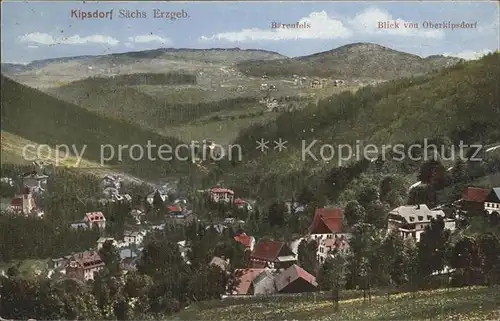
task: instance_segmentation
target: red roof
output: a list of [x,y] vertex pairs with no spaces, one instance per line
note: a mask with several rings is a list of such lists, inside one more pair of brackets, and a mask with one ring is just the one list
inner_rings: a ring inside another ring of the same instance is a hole
[[211,193],[228,193],[233,195],[234,193],[235,192],[229,189],[216,187],[210,190]]
[[178,207],[173,205],[169,205],[167,208],[169,212],[178,212],[183,211]]
[[341,209],[337,208],[336,209],[324,208],[319,208],[321,209],[316,209],[314,218],[312,223],[310,227],[310,234],[318,234],[341,233],[342,231],[343,221],[343,217]]
[[290,284],[294,282],[298,279],[302,279],[316,287],[318,286],[317,282],[315,277],[297,265],[295,264],[285,270],[276,277],[275,281],[278,292],[282,290]]
[[486,189],[471,187],[469,187],[465,189],[463,194],[462,199],[466,201],[476,202],[480,202],[481,203],[485,201],[490,191],[490,190]]
[[22,207],[23,203],[23,202],[22,198],[14,198],[11,202],[11,206],[16,207]]
[[104,221],[106,220],[103,213],[101,212],[90,212],[85,214],[89,222],[95,222]]
[[249,236],[245,233],[241,233],[241,234],[234,237],[234,240],[242,244],[247,248],[250,248],[253,238],[252,236]]
[[234,200],[234,204],[239,205],[243,205],[247,202],[242,199],[238,198],[237,198]]
[[249,289],[253,281],[262,273],[267,269],[259,268],[251,268],[249,269],[239,269],[235,271],[238,272],[242,272],[242,274],[239,278],[240,282],[235,290],[235,294],[241,295],[245,295],[248,294]]
[[259,241],[251,255],[251,258],[257,259],[270,262],[274,262],[278,257],[281,250],[285,243],[278,241],[264,240]]

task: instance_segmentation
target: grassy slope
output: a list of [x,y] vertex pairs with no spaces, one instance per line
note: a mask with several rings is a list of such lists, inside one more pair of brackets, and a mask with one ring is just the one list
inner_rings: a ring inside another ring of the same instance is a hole
[[171,320],[323,320],[423,320],[427,319],[438,320],[465,320],[472,321],[495,320],[500,318],[500,289],[496,287],[489,288],[479,287],[472,287],[471,289],[461,288],[418,292],[414,298],[410,292],[391,296],[391,302],[385,297],[375,297],[371,305],[364,303],[362,298],[347,300],[340,303],[341,311],[337,313],[333,312],[332,302],[322,301],[315,302],[307,300],[299,302],[274,302],[270,301],[259,303],[245,303],[224,307],[200,309],[193,307],[174,316]]
[[[7,78],[2,76],[2,130],[27,140],[42,144],[48,144],[52,146],[59,144],[75,145],[80,150],[85,145],[87,146],[84,157],[91,162],[101,162],[101,145],[112,144],[117,150],[119,145],[127,145],[138,144],[145,146],[149,140],[155,145],[168,144],[174,147],[181,142],[175,139],[161,136],[127,123],[99,116],[74,105],[63,102],[34,89],[19,84]],[[126,149],[120,163],[117,159],[107,164],[119,165],[119,169],[139,177],[150,178],[158,178],[159,173],[169,175],[186,173],[191,167],[187,162],[150,161],[146,159],[135,161],[128,156],[128,152]]]
[[422,73],[456,62],[460,59],[439,57],[423,58],[415,55],[397,51],[379,45],[367,43],[355,43],[324,52],[297,58],[262,61],[244,61],[237,64],[239,70],[249,75],[259,76],[265,73],[271,76],[296,74],[306,76],[317,76],[345,78],[391,79],[406,75]]

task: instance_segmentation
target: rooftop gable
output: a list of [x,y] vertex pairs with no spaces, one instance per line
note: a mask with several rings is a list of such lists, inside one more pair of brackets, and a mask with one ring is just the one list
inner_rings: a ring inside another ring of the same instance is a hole
[[251,258],[262,260],[270,262],[275,262],[279,256],[282,249],[285,244],[281,241],[265,240],[260,240],[255,247],[255,248],[251,255]]
[[316,209],[312,224],[311,225],[309,230],[311,234],[341,233],[343,224],[343,215],[341,209],[337,208],[333,209],[327,208],[320,208]]
[[294,264],[287,269],[282,272],[275,278],[275,282],[277,290],[280,291],[287,287],[290,284],[294,282],[299,279],[302,279],[314,286],[318,286],[318,283],[316,282],[316,278],[296,264]]

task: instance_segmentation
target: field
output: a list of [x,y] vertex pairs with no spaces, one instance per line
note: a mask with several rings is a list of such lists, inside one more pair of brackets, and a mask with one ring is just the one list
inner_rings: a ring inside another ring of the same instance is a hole
[[192,307],[174,316],[171,320],[309,320],[437,320],[465,320],[469,321],[498,320],[500,316],[500,288],[473,287],[469,288],[444,289],[418,292],[414,294],[410,293],[396,294],[391,296],[389,302],[386,296],[372,297],[372,304],[364,303],[362,298],[358,298],[341,301],[340,306],[341,311],[335,314],[331,301],[316,301],[310,300],[273,302],[247,303],[222,307],[200,309],[196,307]]

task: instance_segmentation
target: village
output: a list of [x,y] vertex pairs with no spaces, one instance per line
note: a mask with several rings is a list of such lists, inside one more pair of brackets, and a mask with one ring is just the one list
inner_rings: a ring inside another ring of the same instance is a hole
[[[134,219],[134,225],[124,232],[122,240],[106,236],[106,217],[102,211],[81,213],[82,219],[71,224],[71,228],[77,230],[94,229],[102,235],[95,241],[95,246],[79,253],[68,253],[64,257],[51,258],[48,277],[55,274],[85,282],[94,279],[94,275],[103,269],[105,265],[98,252],[109,241],[118,251],[123,272],[134,271],[142,252],[147,234],[165,229],[165,224],[152,224],[146,220],[146,206],[162,201],[166,206],[167,212],[165,220],[185,225],[193,221],[221,235],[229,227],[237,229],[233,242],[243,245],[249,257],[248,267],[238,269],[239,285],[225,295],[230,296],[247,296],[313,292],[319,290],[316,278],[300,266],[298,258],[298,249],[302,241],[309,242],[314,240],[317,247],[314,254],[318,264],[323,264],[327,259],[349,254],[352,234],[345,222],[344,208],[316,208],[307,233],[297,238],[285,240],[257,239],[245,232],[245,221],[231,215],[218,222],[206,223],[199,219],[197,213],[193,212],[192,200],[181,197],[172,197],[175,193],[175,186],[166,185],[143,196],[144,206],[130,208],[130,214]],[[500,217],[500,187],[488,189],[469,187],[464,190],[462,197],[451,204],[444,204],[431,208],[424,204],[410,205],[403,205],[393,209],[386,215],[387,234],[396,233],[404,239],[412,238],[418,243],[427,227],[435,220],[443,220],[445,229],[452,232],[458,228],[457,223],[465,213],[483,213],[492,216]],[[15,215],[30,216],[43,220],[46,214],[40,201],[46,191],[48,175],[37,166],[32,172],[25,173],[22,177],[22,194],[12,199],[8,211]],[[212,203],[239,209],[249,213],[254,211],[255,201],[238,198],[233,190],[219,186],[204,190],[198,190]],[[103,197],[99,202],[130,203],[134,195],[122,194],[120,176],[106,175],[102,180]],[[296,202],[286,202],[288,215],[307,215],[307,206]],[[222,270],[229,269],[230,263],[226,258],[214,256],[210,263],[219,266]],[[190,250],[189,241],[183,240],[177,243],[183,258],[189,263],[187,254]],[[1,182],[11,184],[13,178],[4,177]]]

